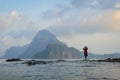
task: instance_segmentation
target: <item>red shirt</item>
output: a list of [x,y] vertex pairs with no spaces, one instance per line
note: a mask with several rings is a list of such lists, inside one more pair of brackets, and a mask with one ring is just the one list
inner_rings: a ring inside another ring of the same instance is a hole
[[88,54],[88,53],[87,49],[84,49],[84,54]]
[[83,50],[84,50],[84,54],[88,54],[88,50],[87,52],[88,48],[86,47],[84,47]]

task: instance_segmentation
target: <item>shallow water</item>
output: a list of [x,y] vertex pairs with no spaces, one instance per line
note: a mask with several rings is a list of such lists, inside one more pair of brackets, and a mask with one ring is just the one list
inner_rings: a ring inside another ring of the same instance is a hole
[[0,60],[0,80],[120,80],[120,63],[115,62],[117,63],[100,62],[93,62],[78,60],[68,60],[65,62],[51,63],[45,64],[41,64],[37,65],[29,66],[25,64],[20,64],[23,62],[5,62],[5,60]]

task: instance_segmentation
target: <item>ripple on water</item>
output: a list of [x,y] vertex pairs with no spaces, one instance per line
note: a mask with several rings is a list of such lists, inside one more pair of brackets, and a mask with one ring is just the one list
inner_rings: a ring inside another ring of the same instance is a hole
[[104,77],[102,78],[90,77],[86,79],[89,80],[119,80],[117,79],[110,78]]
[[26,79],[31,80],[42,80],[44,77],[44,75],[26,75],[22,77],[22,78],[26,80]]
[[67,74],[75,74],[71,72],[69,73]]
[[96,67],[96,65],[83,65],[80,67]]
[[115,64],[109,63],[105,62],[107,63],[102,62],[98,63],[100,62],[81,62],[79,61],[78,63],[74,62],[55,63],[51,64],[41,65],[28,66],[23,64],[9,63],[0,63],[0,80],[120,80],[120,75],[119,77],[120,71],[120,64],[116,63]]

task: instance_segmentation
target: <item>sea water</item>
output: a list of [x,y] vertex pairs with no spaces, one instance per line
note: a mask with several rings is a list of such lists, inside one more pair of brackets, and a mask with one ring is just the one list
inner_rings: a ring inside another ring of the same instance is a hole
[[0,62],[0,80],[120,80],[120,63],[118,62],[113,63],[111,62],[94,62],[79,60],[67,60],[64,62],[57,62],[44,64],[40,64],[29,66],[26,64],[21,64],[25,61],[19,62],[4,62],[6,61],[1,59]]

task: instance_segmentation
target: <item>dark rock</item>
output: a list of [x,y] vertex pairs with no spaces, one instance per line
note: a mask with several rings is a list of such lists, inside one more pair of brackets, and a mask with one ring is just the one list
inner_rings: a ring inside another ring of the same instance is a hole
[[105,59],[109,61],[113,59],[110,58]]
[[35,61],[35,64],[48,64],[44,61]]
[[109,58],[102,60],[98,60],[98,62],[120,62],[120,58]]
[[41,64],[47,64],[47,62],[43,61],[30,60],[31,61],[28,61],[22,64],[32,65]]
[[114,58],[111,60],[120,60],[120,58]]
[[11,59],[7,59],[6,62],[10,62],[17,61],[23,61],[21,59],[17,58],[13,58]]
[[55,62],[65,62],[65,60],[60,59]]
[[103,60],[98,60],[98,62],[101,62]]

